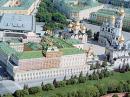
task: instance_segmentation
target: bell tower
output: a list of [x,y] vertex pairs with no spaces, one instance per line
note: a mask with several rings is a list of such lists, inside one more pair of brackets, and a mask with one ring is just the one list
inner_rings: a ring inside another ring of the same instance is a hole
[[123,6],[120,8],[119,7],[118,16],[116,19],[115,23],[116,33],[117,37],[121,36],[122,29],[123,23],[123,21],[125,13]]

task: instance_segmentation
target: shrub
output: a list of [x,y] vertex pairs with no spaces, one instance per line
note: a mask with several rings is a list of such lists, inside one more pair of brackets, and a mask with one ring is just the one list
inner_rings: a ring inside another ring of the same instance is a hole
[[23,89],[25,90],[17,90],[14,92],[14,96],[17,97],[24,97],[25,95],[29,95],[29,93],[27,89]]
[[38,87],[32,87],[28,89],[30,95],[31,94],[35,94],[39,92],[40,92],[40,88]]
[[43,90],[47,91],[55,89],[53,88],[55,87],[51,84],[47,84],[43,86],[42,89]]
[[13,95],[9,93],[6,94],[2,95],[4,96],[0,96],[1,97],[13,97]]

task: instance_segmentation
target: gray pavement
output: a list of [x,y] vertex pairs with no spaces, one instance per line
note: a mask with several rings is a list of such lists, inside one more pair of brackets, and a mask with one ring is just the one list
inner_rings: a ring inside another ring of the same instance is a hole
[[0,81],[0,94],[11,93],[13,93],[17,90],[23,89],[22,88],[20,85],[13,81],[9,80],[2,80],[4,81]]

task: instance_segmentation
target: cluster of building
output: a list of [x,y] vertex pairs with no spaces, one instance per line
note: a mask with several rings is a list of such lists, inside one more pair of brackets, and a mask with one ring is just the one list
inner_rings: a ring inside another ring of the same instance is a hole
[[119,15],[115,17],[114,15],[113,17],[112,15],[111,20],[104,22],[101,27],[99,35],[99,41],[98,39],[99,44],[106,47],[106,51],[105,53],[108,60],[113,64],[114,64],[114,68],[116,68],[120,66],[128,65],[130,62],[130,57],[126,41],[125,41],[122,31],[123,21],[125,14],[124,8],[120,8],[117,14]]
[[[51,79],[56,78],[62,77],[66,76],[69,77],[72,75],[79,75],[82,70],[83,74],[86,74],[89,69],[89,65],[87,63],[86,65],[87,59],[87,57],[93,59],[92,54],[94,54],[94,53],[90,47],[86,52],[78,46],[80,46],[80,45],[75,43],[74,46],[71,44],[69,44],[74,42],[69,42],[73,40],[68,40],[68,42],[67,42],[61,39],[53,38],[48,37],[50,36],[46,36],[45,39],[47,46],[46,45],[46,44],[30,43],[24,43],[24,45],[20,47],[18,43],[13,43],[3,42],[0,43],[0,57],[1,55],[0,61],[6,65],[6,69],[9,74],[12,78],[13,80],[21,82],[21,81],[36,80],[41,79],[45,80],[51,78]],[[22,50],[18,49],[21,48]],[[20,50],[19,52],[17,51]]]
[[40,0],[0,0],[0,14],[6,13],[10,13],[21,14],[30,15],[35,9],[40,2]]
[[92,47],[86,48],[85,49],[85,45],[87,42],[86,27],[78,21],[69,24],[66,33],[71,36],[65,39],[66,35],[64,35],[64,30],[62,33],[60,37],[59,36],[58,38],[59,34],[54,34],[56,35],[52,37],[52,36],[49,32],[42,38],[38,35],[35,32],[35,25],[36,27],[35,21],[35,17],[31,15],[6,14],[2,14],[0,17],[0,48],[0,62],[4,64],[4,67],[13,80],[18,82],[22,82],[32,80],[42,80],[58,78],[66,76],[69,77],[72,75],[79,75],[81,71],[85,74],[87,73],[89,69],[89,65],[87,63],[88,61],[97,60],[97,58],[94,54]]
[[100,3],[99,3],[95,0],[53,0],[53,1],[55,5],[59,10],[60,11],[63,13],[71,19],[77,19],[77,18],[81,20],[84,19],[89,18],[90,14],[90,13],[98,11],[98,10],[103,8],[104,5]]
[[[94,23],[96,23],[100,25],[101,24],[107,20],[109,20],[107,21],[111,20],[111,17],[116,16],[118,16],[118,9],[120,8],[117,7],[113,7],[115,8],[107,8],[101,9],[96,12],[91,13],[89,20]],[[129,9],[124,9],[126,14],[125,15],[124,19],[123,20],[123,29],[126,30],[130,30],[129,25],[130,27],[130,18],[129,20],[130,16]]]
[[[73,75],[78,75],[81,73],[86,74],[90,69],[90,65],[88,65],[88,62],[97,61],[98,59],[93,50],[93,47],[87,47],[86,49],[87,37],[86,28],[84,24],[79,22],[80,19],[89,18],[95,19],[103,22],[100,30],[99,37],[99,41],[98,39],[99,44],[106,47],[106,51],[105,53],[107,58],[115,67],[124,65],[130,62],[129,52],[127,50],[127,45],[124,38],[122,33],[122,29],[124,21],[128,22],[130,21],[126,20],[126,16],[124,19],[125,12],[123,8],[115,11],[106,11],[106,9],[100,9],[104,6],[95,0],[57,0],[52,1],[58,6],[56,7],[60,7],[61,11],[68,15],[72,19],[77,20],[70,23],[63,31],[57,32],[46,31],[42,38],[36,34],[36,30],[35,17],[31,15],[27,15],[33,12],[30,10],[22,14],[21,7],[25,10],[28,10],[28,7],[31,7],[34,2],[31,0],[26,1],[22,0],[10,0],[7,2],[6,0],[0,8],[9,8],[9,10],[16,9],[18,10],[9,14],[10,12],[4,10],[0,17],[0,62],[4,64],[3,66],[14,81],[21,82],[35,80],[44,80],[58,78],[63,78],[64,76],[69,77]],[[103,17],[104,15],[103,19],[97,18],[99,12]],[[24,2],[31,5],[25,8]],[[90,13],[96,11],[99,10],[97,13],[92,13],[90,17]],[[108,17],[106,13],[111,13]],[[107,20],[106,22],[106,18],[110,18]],[[29,2],[32,1],[33,3]],[[0,1],[1,2],[5,0]]]

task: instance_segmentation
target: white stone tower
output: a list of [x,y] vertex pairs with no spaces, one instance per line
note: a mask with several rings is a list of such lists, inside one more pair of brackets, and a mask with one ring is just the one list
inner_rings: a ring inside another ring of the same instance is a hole
[[119,13],[118,17],[117,17],[115,22],[116,34],[117,37],[121,37],[122,33],[123,20],[124,18],[125,12],[123,7],[120,8],[118,13]]

